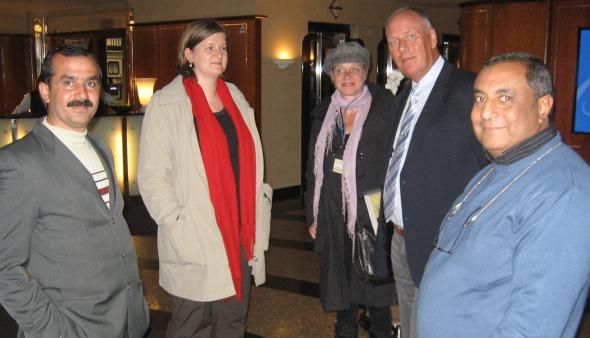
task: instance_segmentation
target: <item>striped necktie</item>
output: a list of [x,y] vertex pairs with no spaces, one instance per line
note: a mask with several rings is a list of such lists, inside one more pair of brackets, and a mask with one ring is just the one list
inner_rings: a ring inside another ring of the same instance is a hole
[[410,92],[409,104],[400,124],[400,131],[391,157],[389,163],[384,186],[383,200],[385,221],[392,221],[395,207],[394,201],[395,192],[398,182],[399,175],[402,165],[402,159],[408,146],[411,126],[418,113],[418,105],[419,91],[417,88],[413,88],[411,94]]

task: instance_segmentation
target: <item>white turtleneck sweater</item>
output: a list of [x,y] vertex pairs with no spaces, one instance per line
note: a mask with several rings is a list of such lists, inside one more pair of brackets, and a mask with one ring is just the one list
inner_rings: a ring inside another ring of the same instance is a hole
[[110,209],[109,196],[109,180],[104,167],[96,151],[86,136],[88,131],[78,132],[51,125],[48,123],[46,118],[44,118],[42,123],[73,153],[88,171],[91,175],[102,198],[106,206]]

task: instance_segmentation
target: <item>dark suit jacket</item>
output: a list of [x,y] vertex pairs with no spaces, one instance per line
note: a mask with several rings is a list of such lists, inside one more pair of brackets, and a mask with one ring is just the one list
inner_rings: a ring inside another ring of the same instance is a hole
[[112,155],[106,145],[89,137],[104,165],[110,181],[110,209],[106,207],[90,174],[70,150],[39,122],[32,132],[19,141],[0,149],[0,270],[0,302],[17,322],[21,331],[27,337],[123,337],[125,325],[130,338],[142,337],[148,326],[148,312],[138,271],[136,257],[127,225],[122,215],[123,201],[114,177]]
[[[426,263],[433,248],[433,243],[442,220],[452,203],[460,194],[469,181],[487,162],[483,149],[473,134],[470,117],[474,91],[473,86],[475,74],[457,69],[449,63],[445,62],[418,120],[414,129],[405,162],[400,175],[400,183],[408,264],[415,283],[419,285]],[[409,87],[397,95],[396,118],[396,129],[411,88]],[[389,148],[393,149],[393,136]]]

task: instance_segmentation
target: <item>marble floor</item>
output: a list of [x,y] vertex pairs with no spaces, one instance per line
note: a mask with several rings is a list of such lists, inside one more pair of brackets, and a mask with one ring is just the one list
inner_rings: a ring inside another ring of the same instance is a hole
[[[300,199],[274,201],[269,251],[266,253],[267,265],[267,282],[261,286],[252,288],[251,301],[248,317],[246,337],[285,338],[324,338],[333,337],[334,313],[324,313],[318,298],[319,266],[319,256],[313,252],[313,243],[306,230],[303,206]],[[134,242],[139,258],[139,265],[146,290],[146,297],[150,305],[152,318],[152,326],[149,338],[164,337],[165,326],[169,318],[170,303],[167,295],[157,284],[157,253],[154,233],[156,225],[151,225],[147,228],[132,229]],[[587,312],[581,325],[577,338],[590,338],[590,313]],[[136,205],[129,204],[128,218],[135,220],[145,217],[140,203]],[[397,306],[392,306],[393,322],[398,322]],[[365,330],[359,328],[359,338],[369,337]],[[152,219],[144,219],[143,224],[149,224]]]
[[[334,313],[324,313],[318,298],[319,258],[312,250],[312,242],[305,229],[302,202],[298,199],[275,201],[274,205],[269,250],[266,254],[267,264],[267,281],[261,287],[253,287],[247,325],[247,338],[324,338],[333,337]],[[131,198],[127,204],[125,212],[133,235],[133,240],[139,259],[139,266],[151,312],[151,327],[146,338],[163,338],[170,315],[170,297],[158,285],[158,261],[156,243],[156,226],[147,214],[139,198]],[[16,326],[0,306],[0,338],[16,338]],[[588,307],[576,338],[590,338],[590,313]],[[392,310],[394,323],[398,318],[397,307],[393,305]],[[360,328],[359,337],[363,338],[368,337],[367,332]]]
[[[304,225],[304,216],[301,200],[296,199],[277,202],[273,205],[273,215],[269,250],[266,254],[267,266],[267,281],[261,286],[252,288],[251,301],[248,316],[246,337],[284,338],[325,337],[333,337],[334,313],[325,313],[322,309],[318,297],[319,267],[319,257],[313,251],[313,244]],[[157,284],[157,261],[156,238],[151,235],[134,235],[133,239],[139,259],[139,265],[152,315],[152,326],[149,338],[164,337],[165,326],[170,316],[170,302],[166,293]],[[366,331],[360,329],[358,337],[368,337]],[[397,320],[397,307],[393,306],[393,314]]]

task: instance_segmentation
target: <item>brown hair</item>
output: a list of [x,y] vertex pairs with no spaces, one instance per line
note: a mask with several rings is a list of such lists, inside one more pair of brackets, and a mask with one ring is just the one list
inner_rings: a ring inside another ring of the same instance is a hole
[[197,20],[187,25],[181,37],[178,48],[177,62],[178,72],[180,74],[184,77],[189,77],[195,75],[184,54],[184,50],[187,48],[192,49],[197,45],[210,36],[216,33],[225,33],[223,27],[217,22],[210,20]]

